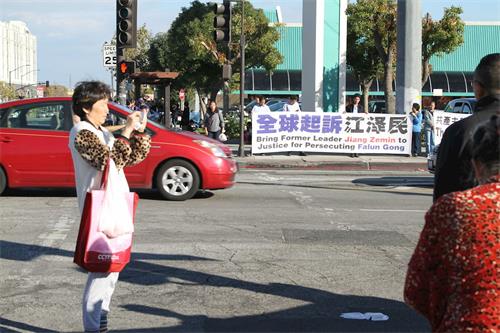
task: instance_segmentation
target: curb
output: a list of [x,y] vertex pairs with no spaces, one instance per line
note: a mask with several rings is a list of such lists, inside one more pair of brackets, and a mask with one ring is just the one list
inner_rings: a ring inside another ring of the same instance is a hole
[[424,163],[405,163],[383,162],[316,162],[318,163],[310,162],[294,163],[277,161],[273,162],[261,161],[263,162],[255,162],[237,161],[240,169],[276,169],[299,170],[322,170],[345,171],[427,171],[427,165]]

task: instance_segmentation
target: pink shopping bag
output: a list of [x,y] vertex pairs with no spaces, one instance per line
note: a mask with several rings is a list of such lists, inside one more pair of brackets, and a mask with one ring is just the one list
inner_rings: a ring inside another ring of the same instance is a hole
[[[101,189],[88,192],[86,196],[80,224],[74,258],[75,263],[90,272],[119,272],[123,270],[130,260],[130,255],[132,244],[132,233],[127,233],[111,238],[101,231],[99,225],[102,212],[103,204],[106,193],[106,185],[108,180],[109,164],[103,174]],[[120,201],[123,202],[124,207],[120,208],[131,214],[133,223],[139,198],[137,194],[132,192],[125,192],[120,194],[124,196]]]

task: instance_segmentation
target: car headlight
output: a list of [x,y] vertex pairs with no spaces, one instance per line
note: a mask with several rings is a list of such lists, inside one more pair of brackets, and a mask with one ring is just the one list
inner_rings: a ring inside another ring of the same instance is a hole
[[207,141],[203,140],[193,140],[193,142],[194,142],[205,148],[208,148],[215,156],[220,157],[226,157],[226,155],[224,151],[218,146],[217,145]]

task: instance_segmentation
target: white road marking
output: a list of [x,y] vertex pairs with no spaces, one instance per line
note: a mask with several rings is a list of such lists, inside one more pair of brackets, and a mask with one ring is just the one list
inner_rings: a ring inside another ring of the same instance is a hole
[[360,209],[360,211],[373,212],[415,212],[417,213],[426,212],[426,210],[412,210],[394,209]]

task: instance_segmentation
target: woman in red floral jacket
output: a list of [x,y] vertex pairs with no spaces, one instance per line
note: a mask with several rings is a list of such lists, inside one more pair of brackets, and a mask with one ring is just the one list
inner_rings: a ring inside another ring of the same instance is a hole
[[439,199],[426,214],[426,222],[417,246],[409,264],[405,288],[405,302],[429,319],[433,332],[500,332],[499,270],[500,238],[500,207],[499,146],[500,118],[493,116],[491,120],[478,128],[474,135],[472,155],[476,178],[480,185],[466,191],[450,193]]

